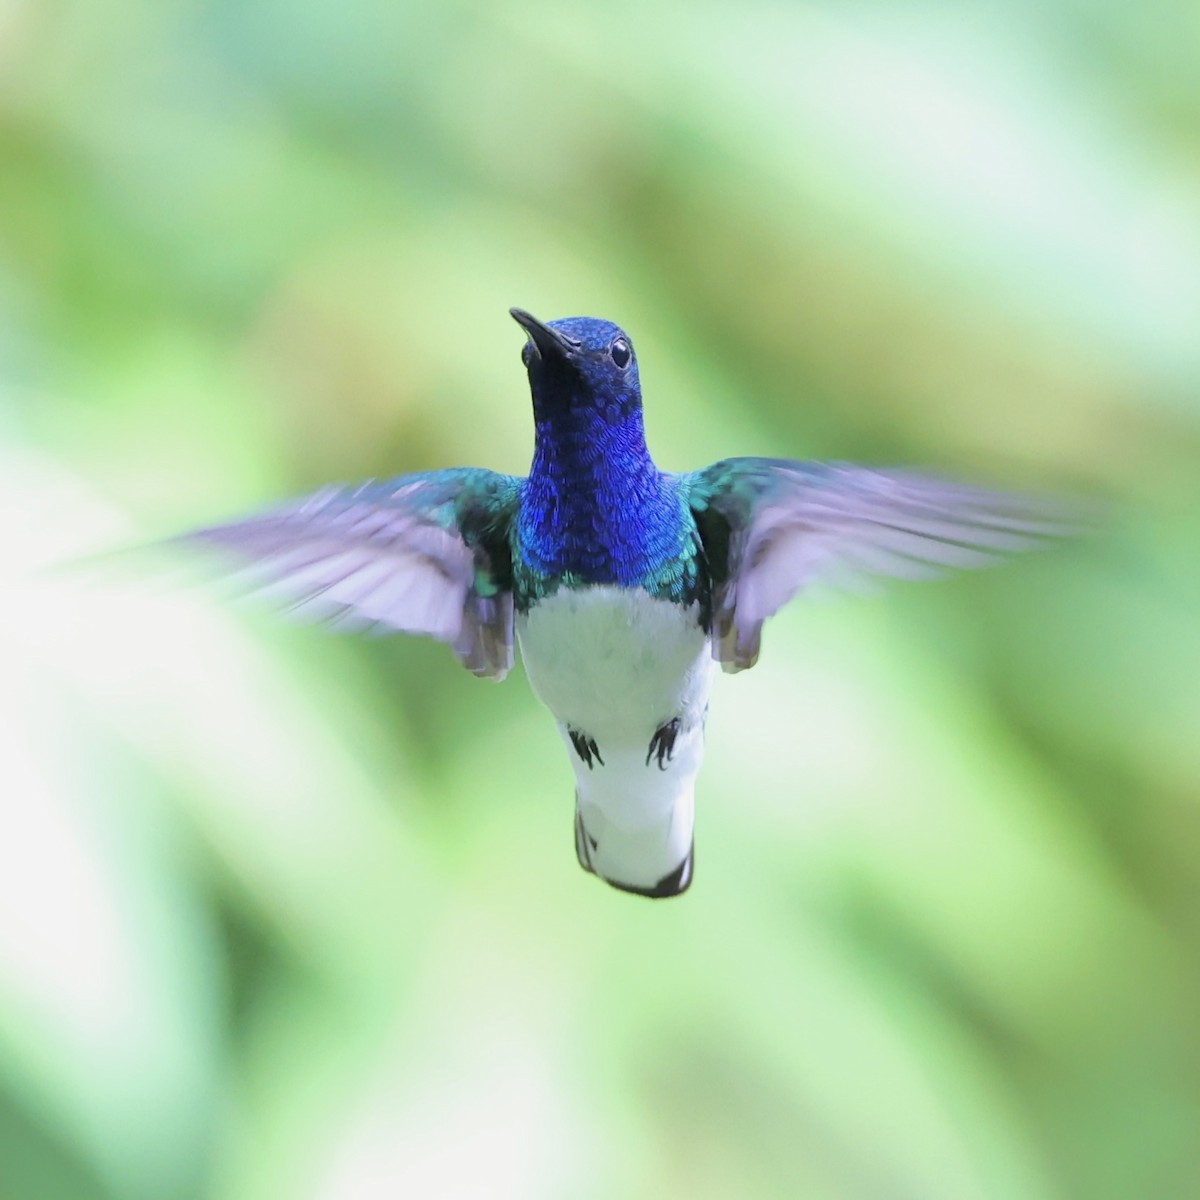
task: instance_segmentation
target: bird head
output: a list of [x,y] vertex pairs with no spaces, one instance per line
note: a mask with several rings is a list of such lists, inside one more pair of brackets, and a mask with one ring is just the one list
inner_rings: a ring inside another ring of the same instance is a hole
[[640,409],[641,401],[637,362],[629,337],[614,323],[596,318],[566,318],[544,323],[522,309],[512,308],[511,315],[529,335],[521,356],[529,375],[536,413],[550,417],[571,412],[578,416],[596,414],[613,421],[626,419]]

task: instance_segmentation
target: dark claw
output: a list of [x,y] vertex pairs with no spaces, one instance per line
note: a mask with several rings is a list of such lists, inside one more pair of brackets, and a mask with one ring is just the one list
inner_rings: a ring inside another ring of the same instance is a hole
[[666,770],[666,763],[673,759],[675,742],[680,729],[680,718],[673,718],[670,722],[657,729],[650,743],[645,765],[649,766],[651,758],[657,756],[657,764],[660,770]]
[[567,729],[573,746],[579,756],[588,766],[589,770],[593,769],[593,759],[603,766],[604,762],[595,740],[579,731],[572,729]]

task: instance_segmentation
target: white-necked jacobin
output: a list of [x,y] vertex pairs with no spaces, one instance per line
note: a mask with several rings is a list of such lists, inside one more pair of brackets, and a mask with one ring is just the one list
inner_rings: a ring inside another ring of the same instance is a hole
[[732,673],[755,665],[763,622],[810,583],[868,572],[912,579],[937,575],[942,568],[982,565],[1062,530],[1037,501],[894,470],[766,458],[730,458],[685,475],[660,472],[645,446],[638,362],[627,334],[605,319],[573,318],[543,323],[521,309],[510,311],[529,336],[522,353],[532,392],[536,450],[525,479],[478,468],[451,468],[350,487],[329,487],[300,502],[237,522],[195,531],[178,540],[224,549],[274,595],[292,602],[288,613],[348,630],[378,629],[430,635],[450,644],[465,666],[480,676],[503,679],[512,665],[515,636],[533,690],[556,719],[575,773],[575,844],[580,865],[619,889],[649,897],[670,897],[686,891],[693,877],[694,791],[715,664]]

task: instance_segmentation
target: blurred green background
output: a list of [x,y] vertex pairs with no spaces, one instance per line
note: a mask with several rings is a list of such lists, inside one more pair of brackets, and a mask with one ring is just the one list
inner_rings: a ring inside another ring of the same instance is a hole
[[[799,1197],[817,1200],[1116,1200],[1200,1196],[1200,11],[1193,2],[733,3],[584,4],[334,0],[1,0],[0,12],[0,897],[0,1195],[6,1200],[383,1200],[387,1198]],[[753,453],[918,464],[984,482],[1103,496],[1111,515],[1101,534],[995,571],[873,596],[796,603],[772,624],[756,671],[718,684],[699,791],[698,881],[683,900],[653,904],[606,889],[574,863],[570,763],[518,671],[499,689],[473,679],[433,642],[336,639],[131,582],[39,576],[37,567],[240,513],[324,483],[465,463],[524,473],[533,440],[512,304],[542,315],[601,314],[630,329],[641,359],[651,444],[668,470]]]

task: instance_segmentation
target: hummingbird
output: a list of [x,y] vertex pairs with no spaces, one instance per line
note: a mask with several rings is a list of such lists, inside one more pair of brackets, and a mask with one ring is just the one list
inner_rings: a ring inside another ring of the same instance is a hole
[[287,614],[343,630],[428,635],[446,643],[475,676],[504,680],[519,646],[530,687],[555,720],[574,772],[574,844],[580,866],[619,890],[655,899],[686,892],[694,875],[694,797],[715,670],[740,673],[759,658],[763,623],[795,595],[819,582],[851,582],[863,574],[926,579],[949,568],[981,566],[1063,531],[1041,501],[910,472],[840,463],[736,456],[681,475],[659,470],[646,447],[638,363],[629,335],[608,320],[578,317],[543,322],[517,307],[510,314],[528,335],[521,353],[531,392],[536,437],[528,476],[459,467],[323,489],[306,498],[239,521],[195,530],[171,541],[218,551],[261,593],[286,603]]

